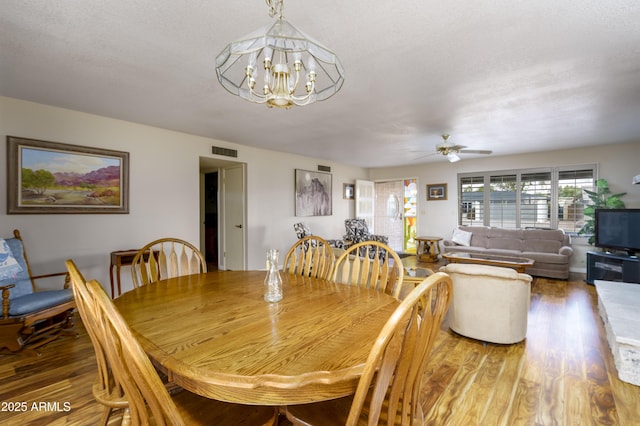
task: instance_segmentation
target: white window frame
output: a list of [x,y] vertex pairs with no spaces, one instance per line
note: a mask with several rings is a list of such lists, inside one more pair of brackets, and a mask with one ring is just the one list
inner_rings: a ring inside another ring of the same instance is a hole
[[[559,189],[559,174],[562,172],[573,171],[592,170],[593,180],[594,186],[598,176],[598,169],[597,164],[580,164],[582,165],[561,166],[553,167],[510,170],[481,172],[459,173],[457,177],[458,181],[458,224],[463,224],[464,215],[467,214],[462,198],[462,180],[470,178],[478,179],[482,179],[484,184],[482,222],[483,226],[491,226],[491,207],[490,198],[491,192],[490,185],[492,176],[516,175],[516,216],[515,228],[520,228],[522,219],[521,214],[521,176],[534,173],[551,173],[550,214],[549,227],[553,229],[558,229],[559,223],[559,199],[558,195]],[[565,231],[569,234],[575,235],[578,231]]]

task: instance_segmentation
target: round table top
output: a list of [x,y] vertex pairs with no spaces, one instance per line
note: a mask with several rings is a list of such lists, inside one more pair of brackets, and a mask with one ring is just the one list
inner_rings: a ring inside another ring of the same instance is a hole
[[169,279],[133,290],[115,300],[116,305],[149,356],[166,370],[171,380],[188,390],[209,397],[230,402],[267,405],[286,405],[331,399],[352,394],[355,390],[369,352],[378,334],[399,303],[397,299],[381,292],[322,280],[282,274],[284,297],[279,303],[268,303],[263,300],[263,282],[266,271],[215,271],[203,274]]
[[439,241],[443,239],[441,237],[425,236],[414,237],[415,240],[436,241]]

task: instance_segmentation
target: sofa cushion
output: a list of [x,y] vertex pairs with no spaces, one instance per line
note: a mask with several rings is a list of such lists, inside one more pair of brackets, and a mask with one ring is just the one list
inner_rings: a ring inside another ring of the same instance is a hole
[[536,230],[532,229],[523,231],[524,233],[524,237],[527,241],[526,246],[527,250],[531,251],[553,253],[558,253],[560,249],[564,244],[565,238],[564,232],[560,230]]
[[521,252],[524,246],[523,241],[519,239],[505,238],[487,238],[487,250],[505,250],[515,252]]
[[526,251],[521,254],[522,258],[523,257],[532,259],[539,263],[566,264],[569,262],[569,257],[567,256],[551,253],[538,252],[530,251]]
[[459,245],[466,246],[470,246],[471,240],[473,233],[458,228],[454,228],[451,240],[455,243]]
[[38,311],[70,301],[73,299],[73,294],[71,289],[59,290],[43,291],[25,295],[12,299],[9,314],[11,316],[19,316]]
[[486,248],[487,246],[487,239],[490,227],[466,226],[459,226],[459,229],[472,233],[472,237],[470,242],[470,246]]
[[513,229],[491,228],[488,233],[487,246],[488,249],[502,249],[516,251],[523,251],[523,236],[522,231]]

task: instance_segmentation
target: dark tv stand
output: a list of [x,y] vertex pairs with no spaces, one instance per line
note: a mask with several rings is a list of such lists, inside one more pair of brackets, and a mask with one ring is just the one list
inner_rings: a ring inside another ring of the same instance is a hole
[[602,280],[635,283],[640,284],[640,260],[637,256],[633,256],[603,252],[595,252],[589,251],[587,254],[587,277],[586,282],[593,285],[595,280]]

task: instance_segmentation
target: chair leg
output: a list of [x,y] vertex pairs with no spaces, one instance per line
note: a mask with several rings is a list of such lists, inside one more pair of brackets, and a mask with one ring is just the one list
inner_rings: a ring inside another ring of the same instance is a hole
[[102,426],[107,426],[112,410],[112,408],[107,406],[105,406],[101,417],[100,424]]
[[129,426],[131,425],[131,421],[130,410],[128,407],[123,410],[123,414],[121,426]]

